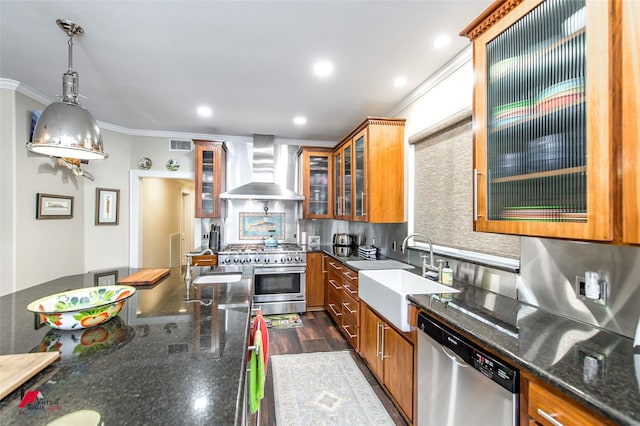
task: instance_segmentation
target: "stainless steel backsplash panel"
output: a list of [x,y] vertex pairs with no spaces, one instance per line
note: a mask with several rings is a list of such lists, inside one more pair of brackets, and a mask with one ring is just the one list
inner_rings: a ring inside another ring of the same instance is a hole
[[[522,237],[521,242],[521,272],[519,286],[519,300],[567,317],[609,330],[629,337],[633,337],[640,313],[640,248],[603,244]],[[608,281],[608,305],[604,306],[577,297],[575,291],[575,275],[584,277],[585,271],[598,271],[601,280]]]

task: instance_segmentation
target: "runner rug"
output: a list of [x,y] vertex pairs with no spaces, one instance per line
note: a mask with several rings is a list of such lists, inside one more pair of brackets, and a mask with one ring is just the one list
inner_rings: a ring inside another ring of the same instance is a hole
[[394,425],[394,423],[348,351],[341,352],[325,352],[271,356],[275,401],[276,421],[278,426],[297,425]]

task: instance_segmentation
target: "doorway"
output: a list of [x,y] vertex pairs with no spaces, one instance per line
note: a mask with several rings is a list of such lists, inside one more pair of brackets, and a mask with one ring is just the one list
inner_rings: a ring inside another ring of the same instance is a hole
[[193,245],[194,233],[194,176],[193,172],[183,172],[132,170],[130,174],[130,204],[131,208],[130,223],[130,266],[136,268],[162,267],[180,266],[186,247]]

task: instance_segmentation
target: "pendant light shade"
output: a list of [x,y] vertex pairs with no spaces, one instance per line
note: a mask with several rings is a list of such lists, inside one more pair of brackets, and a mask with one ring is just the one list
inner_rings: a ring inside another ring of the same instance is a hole
[[39,118],[34,129],[31,142],[27,143],[27,150],[37,153],[50,156],[88,160],[105,159],[109,156],[103,152],[103,143],[99,127],[96,121],[89,112],[78,103],[78,74],[72,68],[73,35],[82,35],[85,31],[78,25],[70,21],[58,19],[57,24],[69,37],[68,43],[69,49],[69,67],[67,72],[63,74],[63,94],[62,99],[47,106]]

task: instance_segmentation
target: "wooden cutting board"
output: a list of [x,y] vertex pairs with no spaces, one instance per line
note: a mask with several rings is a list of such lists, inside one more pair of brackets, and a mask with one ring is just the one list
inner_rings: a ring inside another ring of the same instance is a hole
[[155,284],[165,277],[170,274],[170,269],[166,268],[162,269],[145,269],[141,270],[118,281],[119,284],[136,286],[137,285],[151,285]]
[[52,352],[45,352],[18,354],[4,355],[0,356],[0,399],[2,399],[28,380],[60,357],[60,354],[57,350]]

